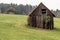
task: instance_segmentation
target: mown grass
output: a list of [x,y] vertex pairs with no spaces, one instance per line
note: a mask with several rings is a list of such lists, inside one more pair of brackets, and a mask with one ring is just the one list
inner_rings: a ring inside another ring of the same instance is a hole
[[60,18],[54,18],[54,22],[55,26],[54,24],[55,28],[54,30],[48,30],[42,29],[34,28],[27,26],[27,16],[25,15],[18,15],[4,14],[0,14],[0,40],[60,40]]

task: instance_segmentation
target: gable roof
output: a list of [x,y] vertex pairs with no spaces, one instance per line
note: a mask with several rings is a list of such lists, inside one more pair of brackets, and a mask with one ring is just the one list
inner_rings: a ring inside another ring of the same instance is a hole
[[55,16],[45,5],[41,2],[36,9],[33,10],[32,13],[28,14],[30,15],[33,14],[36,10],[37,9],[41,7],[41,8],[44,7],[51,13],[54,18]]

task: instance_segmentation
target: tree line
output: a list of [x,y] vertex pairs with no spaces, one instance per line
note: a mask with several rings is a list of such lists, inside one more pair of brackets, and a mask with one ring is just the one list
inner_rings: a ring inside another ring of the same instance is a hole
[[3,13],[7,14],[7,12],[9,9],[12,10],[11,8],[15,9],[15,14],[22,14],[26,15],[31,12],[33,11],[31,10],[33,10],[38,6],[34,6],[26,4],[27,5],[19,4],[21,5],[13,4],[14,3],[8,4],[0,3],[0,12]]
[[[16,12],[13,14],[18,14],[27,15],[33,11],[37,6],[35,5],[36,6],[25,4],[27,5],[19,4],[21,5],[13,4],[14,3],[8,4],[0,3],[0,13],[8,14],[6,13],[10,10],[11,12],[11,10]],[[56,17],[60,17],[60,10],[58,9],[54,10],[51,10],[52,14],[53,12]]]
[[55,16],[60,18],[60,10],[58,9],[54,10],[51,10],[51,11]]

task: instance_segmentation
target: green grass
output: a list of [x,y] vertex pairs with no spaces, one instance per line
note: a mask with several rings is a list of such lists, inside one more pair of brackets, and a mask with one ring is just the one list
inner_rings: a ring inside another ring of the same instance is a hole
[[27,26],[27,16],[25,15],[14,15],[8,14],[10,15],[6,14],[0,14],[0,40],[60,40],[60,18],[54,18],[54,22],[55,26],[54,24],[55,28],[54,30],[48,30],[42,29],[34,28]]

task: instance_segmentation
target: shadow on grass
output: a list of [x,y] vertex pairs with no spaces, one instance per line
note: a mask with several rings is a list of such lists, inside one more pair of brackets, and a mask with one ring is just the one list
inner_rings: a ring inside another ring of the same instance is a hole
[[32,29],[36,29],[36,27],[33,27],[27,24],[25,24],[26,28]]
[[55,27],[54,29],[55,31],[59,31],[60,33],[60,28]]
[[[26,26],[25,24],[26,28],[33,29],[41,29],[39,28],[33,27],[26,24]],[[56,27],[53,29],[55,31],[60,32],[60,28]],[[43,30],[43,29],[42,28],[42,30]],[[45,29],[44,28],[44,30],[45,30]],[[53,30],[51,30],[51,31],[52,31]]]

